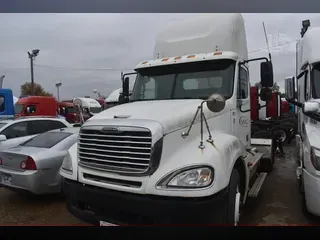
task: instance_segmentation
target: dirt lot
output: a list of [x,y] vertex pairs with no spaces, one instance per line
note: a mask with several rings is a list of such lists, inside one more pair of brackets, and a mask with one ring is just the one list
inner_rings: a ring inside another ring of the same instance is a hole
[[[295,173],[296,164],[295,159],[294,145],[285,148],[286,157],[282,158],[277,158],[274,171],[267,178],[260,196],[256,201],[247,206],[241,220],[242,224],[285,224],[307,224],[309,223],[302,211],[301,204],[301,198],[297,188]],[[20,195],[0,187],[0,224],[50,224],[54,225],[59,224],[65,225],[76,224],[84,224],[80,220],[76,219],[67,212],[63,198],[58,196],[33,197]]]

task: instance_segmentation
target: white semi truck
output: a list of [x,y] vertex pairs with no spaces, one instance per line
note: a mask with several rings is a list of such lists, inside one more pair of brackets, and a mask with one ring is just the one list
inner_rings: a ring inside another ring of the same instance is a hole
[[[289,77],[285,79],[285,89],[287,97],[287,101],[294,104],[298,110],[298,132],[296,136],[296,145],[297,149],[299,166],[297,169],[297,175],[300,185],[300,190],[304,197],[305,209],[309,216],[315,215],[320,217],[320,128],[320,49],[319,45],[320,35],[320,27],[313,27],[309,28],[311,21],[307,20],[302,22],[301,38],[297,43],[296,54],[297,68],[296,77]],[[295,94],[295,86],[297,86],[297,94]]]
[[69,150],[60,171],[64,181],[63,187],[69,212],[80,219],[95,224],[107,225],[109,224],[202,223],[230,224],[235,225],[239,222],[240,207],[247,202],[248,197],[257,197],[263,183],[274,162],[271,152],[273,141],[269,139],[250,139],[250,112],[249,71],[248,62],[261,60],[261,80],[263,87],[260,94],[264,101],[270,98],[270,88],[273,84],[273,76],[272,63],[266,58],[248,60],[248,53],[244,21],[241,14],[214,14],[211,16],[174,23],[157,36],[153,61],[145,61],[137,65],[135,69],[137,75],[132,94],[129,99],[129,79],[123,75],[123,104],[107,109],[88,120],[81,128],[78,142]]

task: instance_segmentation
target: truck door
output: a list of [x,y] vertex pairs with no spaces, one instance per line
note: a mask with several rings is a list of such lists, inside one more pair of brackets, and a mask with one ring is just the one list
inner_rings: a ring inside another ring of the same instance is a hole
[[238,85],[237,98],[239,103],[236,110],[235,109],[236,113],[232,115],[234,119],[232,119],[232,123],[235,124],[235,133],[238,138],[242,141],[245,146],[249,146],[250,144],[251,136],[251,128],[250,109],[250,105],[249,82],[249,75],[248,70],[245,66],[241,66],[239,70],[238,81]]

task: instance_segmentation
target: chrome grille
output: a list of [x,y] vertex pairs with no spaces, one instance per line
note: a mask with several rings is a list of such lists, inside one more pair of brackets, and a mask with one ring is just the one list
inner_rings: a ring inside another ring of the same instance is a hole
[[145,173],[149,168],[151,156],[152,137],[150,130],[144,128],[124,127],[91,126],[89,127],[84,127],[80,130],[78,146],[78,150],[79,164],[85,167],[102,170],[123,173]]

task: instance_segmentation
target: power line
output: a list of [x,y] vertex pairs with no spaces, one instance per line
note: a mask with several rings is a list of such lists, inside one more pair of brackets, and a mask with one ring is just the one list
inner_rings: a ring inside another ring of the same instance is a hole
[[[132,68],[73,68],[56,66],[48,65],[34,64],[34,66],[46,68],[58,69],[62,70],[79,71],[127,71],[125,70],[131,71],[134,69]],[[26,69],[30,69],[26,67],[6,67],[0,66],[0,68],[5,69],[11,70]],[[272,48],[270,49],[286,45],[297,42],[297,40],[289,42],[288,42],[281,44],[269,47]],[[250,51],[247,53],[252,53],[262,51],[267,49],[267,47],[263,47],[265,48],[262,48]]]
[[65,67],[53,66],[47,65],[33,64],[38,67],[51,68],[63,70],[67,70],[82,71],[119,71],[128,70],[132,70],[132,68],[71,68]]
[[[292,44],[290,43],[295,43],[298,41],[296,40],[294,41],[288,42],[281,44],[280,44],[273,46],[269,47],[272,48],[270,49],[282,46]],[[258,52],[264,50],[268,49],[267,48],[266,46],[265,48],[255,49],[257,50],[249,51],[248,53]]]

